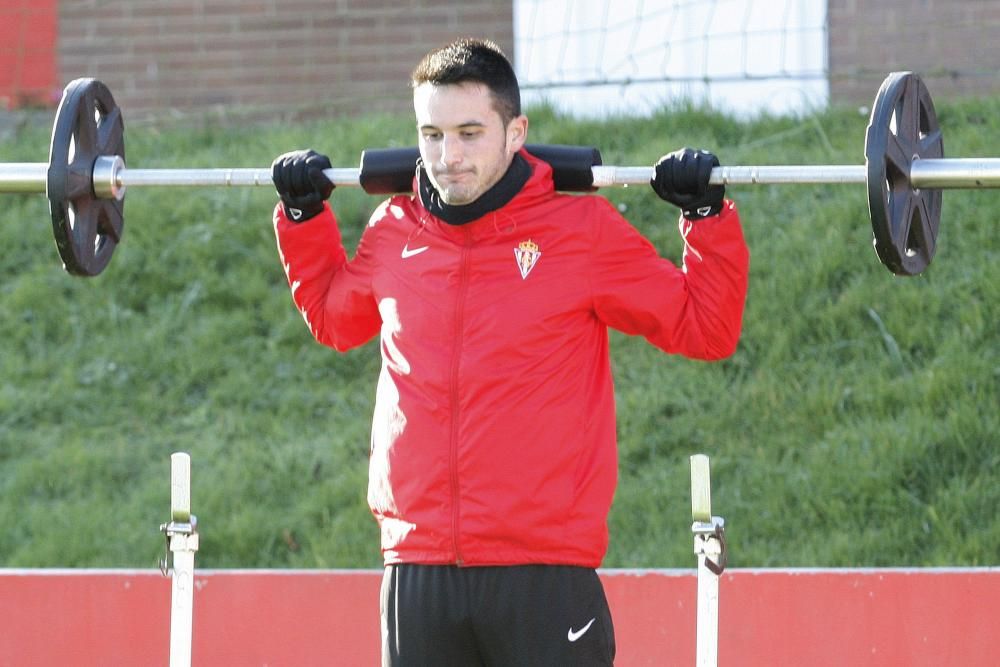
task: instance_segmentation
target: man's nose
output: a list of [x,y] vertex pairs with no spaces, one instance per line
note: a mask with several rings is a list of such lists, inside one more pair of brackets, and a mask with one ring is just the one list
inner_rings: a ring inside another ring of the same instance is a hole
[[460,163],[463,156],[460,141],[455,137],[446,137],[441,140],[441,151],[440,160],[443,165],[447,167],[451,167]]

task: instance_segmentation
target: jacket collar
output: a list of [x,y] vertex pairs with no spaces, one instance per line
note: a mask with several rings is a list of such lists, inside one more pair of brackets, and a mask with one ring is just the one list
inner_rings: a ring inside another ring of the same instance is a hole
[[530,178],[532,171],[526,160],[519,153],[514,156],[508,169],[498,182],[473,202],[463,205],[450,205],[444,202],[428,176],[425,168],[419,167],[417,173],[418,193],[421,203],[426,210],[450,225],[463,225],[478,219],[504,206],[514,198]]
[[[517,218],[518,214],[541,200],[551,197],[555,193],[551,166],[539,159],[522,149],[515,157],[511,167],[498,184],[470,205],[449,207],[441,202],[425,174],[421,164],[418,168],[414,181],[415,199],[419,207],[444,224],[440,225],[442,231],[450,235],[448,227],[455,231],[464,229],[478,237],[481,226],[500,226],[507,227]],[[441,209],[434,202],[435,198],[441,207],[467,210],[459,222],[453,222],[439,215]],[[429,193],[424,191],[424,181],[429,189]],[[520,185],[507,192],[511,185]],[[474,210],[485,199],[484,205]]]

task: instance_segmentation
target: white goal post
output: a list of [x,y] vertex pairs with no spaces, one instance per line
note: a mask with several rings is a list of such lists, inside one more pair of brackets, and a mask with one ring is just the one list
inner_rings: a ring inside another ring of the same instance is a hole
[[602,116],[620,114],[646,114],[670,101],[687,100],[738,113],[810,111],[828,104],[827,0],[514,0],[514,61],[526,104],[545,101],[576,116]]

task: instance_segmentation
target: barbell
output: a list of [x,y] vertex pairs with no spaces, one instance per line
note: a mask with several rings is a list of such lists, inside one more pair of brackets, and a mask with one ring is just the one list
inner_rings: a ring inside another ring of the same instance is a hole
[[[729,166],[712,169],[711,183],[729,185],[772,184],[866,184],[874,247],[881,262],[896,275],[918,275],[929,265],[936,251],[943,189],[1000,187],[1000,158],[945,159],[942,134],[930,94],[918,74],[897,71],[886,78],[876,96],[865,137],[865,165]],[[270,168],[138,169],[125,167],[124,118],[107,86],[94,78],[74,79],[65,89],[54,120],[48,163],[0,163],[0,193],[47,193],[56,245],[67,273],[92,277],[105,269],[124,232],[124,196],[128,187],[273,186]],[[601,187],[649,183],[654,168],[605,166],[597,148],[581,146],[531,145],[527,150],[552,165],[556,189],[570,192],[591,191]],[[361,186],[369,195],[410,192],[419,153],[416,148],[364,150],[359,168],[333,168],[324,172],[336,186]]]

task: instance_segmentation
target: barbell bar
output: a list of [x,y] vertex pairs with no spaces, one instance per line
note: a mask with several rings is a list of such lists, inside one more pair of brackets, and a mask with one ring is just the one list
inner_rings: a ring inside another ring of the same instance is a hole
[[[710,180],[710,184],[731,185],[865,184],[868,178],[865,165],[806,165],[802,166],[726,166],[714,168]],[[1000,188],[1000,158],[949,158],[915,160],[910,166],[909,183],[913,188],[956,189]],[[653,168],[647,167],[594,166],[594,187],[648,183],[653,174]]]
[[[941,210],[941,189],[1000,188],[1000,158],[945,159],[942,136],[930,95],[919,76],[911,72],[896,72],[886,77],[875,100],[865,138],[865,165],[726,166],[713,169],[710,182],[723,185],[784,184],[866,184],[875,248],[881,262],[897,275],[916,275],[923,271],[934,257]],[[106,86],[95,79],[76,79],[66,87],[55,118],[48,163],[0,163],[0,193],[47,193],[56,244],[66,270],[73,275],[96,276],[106,267],[124,229],[124,197],[128,187],[273,186],[270,168],[140,169],[125,167],[123,115]],[[534,145],[527,150],[552,165],[556,188],[567,192],[588,191],[607,186],[648,184],[653,167],[602,166],[599,150],[593,147]],[[364,150],[360,168],[333,168],[324,172],[339,187],[361,187],[371,195],[410,192],[419,152],[414,148]]]
[[[93,169],[93,189],[98,198],[123,197],[126,187],[216,187],[273,186],[270,168],[172,168],[148,169],[126,168],[123,161],[111,156],[98,156]],[[713,168],[710,184],[726,185],[865,184],[868,178],[865,165],[803,165],[799,166],[726,166]],[[1000,188],[1000,158],[940,158],[915,160],[910,166],[909,183],[915,189],[979,189]],[[0,163],[0,193],[46,193],[48,163]],[[592,188],[648,184],[654,173],[653,167],[635,166],[592,165]],[[339,167],[324,170],[324,174],[338,187],[361,187],[362,168]],[[391,194],[396,192],[369,190],[369,194]]]

